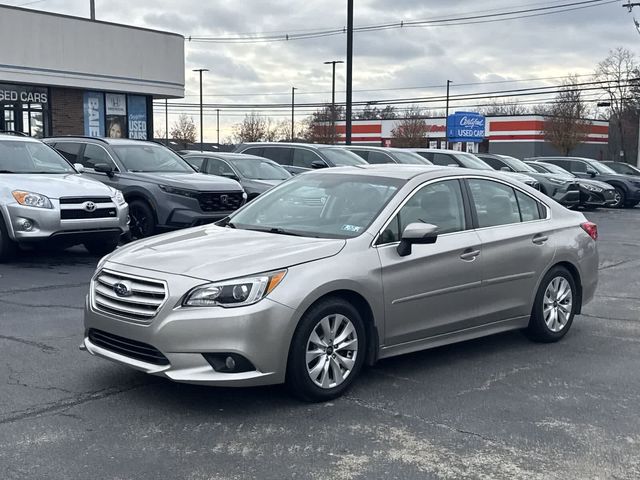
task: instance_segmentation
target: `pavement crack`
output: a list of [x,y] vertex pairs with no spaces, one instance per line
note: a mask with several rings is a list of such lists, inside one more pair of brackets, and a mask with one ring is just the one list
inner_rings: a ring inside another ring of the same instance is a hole
[[77,310],[83,310],[83,307],[64,305],[58,305],[52,304],[44,305],[25,303],[18,302],[6,300],[0,300],[0,304],[1,303],[9,305],[26,307],[31,308],[57,308]]
[[493,384],[497,383],[502,381],[508,377],[522,372],[527,371],[544,366],[545,364],[549,365],[549,362],[545,362],[544,364],[536,365],[527,365],[519,367],[515,367],[507,371],[498,373],[493,375],[480,386],[472,388],[458,392],[457,396],[459,396],[476,391],[485,391],[490,389]]
[[74,392],[63,388],[52,386],[46,386],[30,385],[21,381],[16,377],[20,374],[14,369],[13,369],[9,363],[5,363],[9,372],[8,380],[6,384],[8,385],[19,386],[26,388],[33,389],[48,391],[57,391],[62,392],[68,394],[73,394]]
[[458,428],[439,422],[435,422],[418,415],[413,415],[400,412],[385,406],[371,403],[357,397],[351,395],[347,395],[342,398],[351,402],[358,406],[380,412],[385,414],[420,422],[424,424],[446,430],[455,433],[479,438],[492,445],[500,445],[506,448],[507,446],[505,443],[498,440],[476,432]]
[[638,320],[626,318],[608,317],[599,315],[595,315],[583,313],[579,314],[584,317],[591,318],[599,320],[604,320],[617,321],[626,322],[639,323]]
[[639,261],[636,259],[631,259],[629,260],[625,260],[611,264],[603,266],[598,268],[599,271],[611,269],[624,265],[631,263],[634,263]]
[[0,335],[0,340],[7,340],[16,342],[21,343],[25,345],[33,346],[38,348],[45,353],[50,353],[58,351],[58,349],[44,343],[20,338],[11,336]]
[[63,399],[47,404],[30,408],[20,411],[10,412],[10,415],[0,419],[0,425],[12,423],[41,416],[45,414],[63,412],[70,408],[124,393],[142,387],[152,385],[152,383],[146,383],[142,384],[138,384],[127,387],[111,387],[91,392],[86,392],[73,397]]

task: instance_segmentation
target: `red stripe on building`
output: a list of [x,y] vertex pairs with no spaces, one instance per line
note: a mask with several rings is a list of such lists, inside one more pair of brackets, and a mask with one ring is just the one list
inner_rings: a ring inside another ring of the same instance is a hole
[[491,132],[508,131],[521,131],[542,130],[544,122],[536,120],[532,120],[530,121],[491,121],[489,127]]
[[[382,139],[381,137],[364,137],[352,136],[351,140],[353,141],[351,142],[362,142],[379,143],[383,140]],[[344,136],[342,136],[340,140],[344,141]]]
[[[513,141],[532,140],[545,141],[545,134],[529,134],[527,135],[491,135],[489,138],[490,141]],[[608,138],[593,138],[588,136],[585,142],[604,143],[608,143]]]
[[[352,126],[352,134],[355,133],[365,134],[366,133],[377,133],[382,134],[382,124],[362,124],[358,125],[356,124]],[[338,134],[346,134],[346,125],[336,125],[336,130]]]
[[609,134],[609,126],[607,125],[591,125],[590,132],[588,133],[597,134]]

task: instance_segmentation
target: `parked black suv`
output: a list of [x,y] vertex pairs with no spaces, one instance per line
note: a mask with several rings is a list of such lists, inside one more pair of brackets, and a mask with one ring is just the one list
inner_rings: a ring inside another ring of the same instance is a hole
[[242,143],[235,149],[235,153],[243,153],[268,158],[283,166],[286,170],[295,175],[313,169],[344,166],[364,165],[368,164],[357,155],[343,149],[338,146],[315,144],[291,143],[274,143],[265,142],[261,143]]
[[197,173],[195,169],[176,153],[162,145],[152,142],[135,140],[86,137],[56,137],[46,139],[45,143],[51,145],[73,164],[81,164],[84,168],[83,173],[121,191],[129,205],[129,212],[131,219],[130,230],[134,238],[148,237],[160,230],[181,228],[214,222],[227,216],[245,203],[246,195],[240,184],[234,180]]
[[613,186],[616,190],[615,202],[611,206],[617,208],[632,208],[640,202],[640,179],[637,177],[619,174],[604,164],[596,160],[587,158],[577,157],[535,157],[526,159],[533,161],[542,161],[554,164],[559,166],[581,178],[590,178],[605,182]]

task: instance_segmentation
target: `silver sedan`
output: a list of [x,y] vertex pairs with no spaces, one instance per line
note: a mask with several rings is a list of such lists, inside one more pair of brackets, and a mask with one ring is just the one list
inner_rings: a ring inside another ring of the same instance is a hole
[[558,341],[567,333],[577,313],[593,298],[597,283],[597,227],[580,213],[567,210],[539,192],[497,173],[426,166],[381,165],[330,169],[299,175],[272,189],[215,226],[203,226],[162,235],[131,244],[102,259],[93,278],[85,312],[86,335],[82,347],[92,354],[174,381],[221,386],[251,386],[286,382],[294,393],[305,400],[323,401],[344,393],[364,367],[384,358],[515,329],[523,329],[530,338],[544,342]]

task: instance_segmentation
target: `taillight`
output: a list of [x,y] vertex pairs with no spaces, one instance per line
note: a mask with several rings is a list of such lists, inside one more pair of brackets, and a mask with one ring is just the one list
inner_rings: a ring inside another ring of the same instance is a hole
[[581,224],[581,227],[594,241],[598,239],[598,229],[596,224],[592,222],[586,222]]

